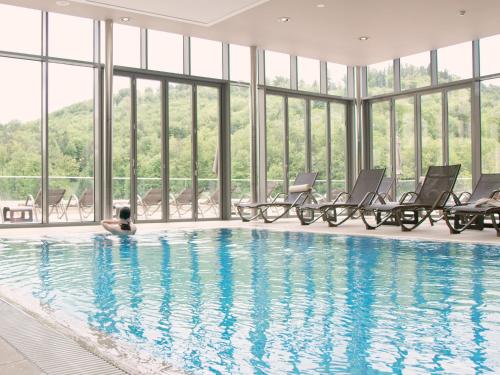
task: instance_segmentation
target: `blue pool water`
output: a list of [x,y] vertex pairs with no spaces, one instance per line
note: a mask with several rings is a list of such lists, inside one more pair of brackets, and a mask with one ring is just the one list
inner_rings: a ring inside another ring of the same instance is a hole
[[[79,322],[97,337],[111,338],[113,342],[131,345],[136,353],[143,353],[191,373],[241,374],[416,373],[500,373],[500,247],[389,240],[368,238],[236,229],[189,231],[180,231],[124,238],[108,236],[93,236],[37,241],[0,240],[0,286],[30,297],[57,320],[63,315]],[[138,361],[146,357],[137,354]]]

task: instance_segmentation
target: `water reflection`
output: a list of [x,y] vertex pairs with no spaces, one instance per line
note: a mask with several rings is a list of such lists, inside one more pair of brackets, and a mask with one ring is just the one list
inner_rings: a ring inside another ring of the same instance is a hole
[[113,334],[118,332],[117,323],[117,300],[113,290],[115,286],[116,276],[113,264],[113,243],[111,239],[105,236],[96,236],[94,240],[93,273],[94,286],[93,290],[94,294],[94,301],[95,311],[89,319],[89,325],[101,332],[109,334]]
[[40,260],[38,269],[38,273],[40,284],[38,290],[34,291],[33,294],[34,297],[39,299],[40,305],[46,308],[50,308],[55,298],[54,289],[52,285],[50,270],[50,245],[48,241],[42,241],[40,252]]
[[172,332],[171,311],[172,289],[172,272],[170,264],[171,264],[171,249],[167,238],[160,238],[161,246],[162,259],[161,268],[161,278],[160,282],[162,293],[160,309],[159,313],[160,317],[157,328],[159,331],[159,338],[155,340],[156,345],[158,345],[161,352],[168,358],[172,353],[173,341]]
[[234,286],[233,263],[230,246],[232,239],[232,232],[226,228],[219,231],[218,240],[219,270],[220,277],[219,286],[221,291],[220,296],[220,309],[223,317],[220,324],[222,328],[221,339],[221,345],[219,349],[219,354],[222,366],[227,373],[232,373],[234,365],[234,347],[232,342],[232,338],[235,332],[235,327],[236,318],[232,312],[234,301]]

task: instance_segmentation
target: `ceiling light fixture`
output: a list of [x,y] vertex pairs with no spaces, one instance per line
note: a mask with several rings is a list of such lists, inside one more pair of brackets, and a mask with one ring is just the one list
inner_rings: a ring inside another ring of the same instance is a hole
[[367,36],[360,36],[358,39],[361,41],[366,41],[370,38]]
[[59,0],[57,2],[56,0],[56,5],[61,6],[69,6],[70,4],[70,2],[69,1]]
[[465,16],[466,12],[466,10],[459,10],[459,16]]
[[320,3],[320,4],[315,5],[319,8],[325,8],[325,4]]
[[290,18],[288,17],[281,17],[277,19],[280,20],[278,21],[285,23],[290,21]]
[[129,22],[130,20],[130,18],[128,17],[122,17],[119,19],[123,22]]

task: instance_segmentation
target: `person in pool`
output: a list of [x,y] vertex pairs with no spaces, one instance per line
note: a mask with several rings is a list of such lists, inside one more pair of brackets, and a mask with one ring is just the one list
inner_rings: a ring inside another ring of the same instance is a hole
[[102,220],[101,225],[108,231],[113,234],[118,235],[132,235],[136,233],[137,228],[132,222],[130,217],[131,213],[129,207],[122,207],[119,212],[119,220],[114,219],[110,220]]

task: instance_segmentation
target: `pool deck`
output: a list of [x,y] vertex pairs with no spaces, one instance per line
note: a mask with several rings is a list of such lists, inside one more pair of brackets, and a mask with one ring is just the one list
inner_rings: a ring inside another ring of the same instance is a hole
[[[496,231],[488,228],[483,231],[470,230],[458,235],[450,235],[448,229],[444,223],[440,222],[433,226],[425,223],[412,232],[402,232],[399,227],[385,226],[373,231],[366,230],[361,220],[350,220],[340,227],[330,229],[326,223],[318,222],[309,226],[301,226],[297,219],[292,218],[281,220],[272,224],[267,224],[260,222],[243,223],[239,220],[223,221],[181,222],[146,224],[138,224],[138,233],[145,233],[171,230],[194,229],[243,228],[315,233],[362,236],[372,236],[389,239],[419,240],[500,245],[500,237],[496,237]],[[0,326],[5,325],[6,312],[19,321],[13,336],[0,331],[0,374],[11,375],[46,374],[57,373],[41,369],[40,364],[30,353],[30,348],[25,347],[11,338],[21,334],[31,326],[36,323],[44,336],[63,335],[62,342],[72,339],[55,330],[55,328],[40,324],[36,319],[4,301],[0,295]],[[85,226],[36,228],[0,228],[0,239],[31,238],[66,236],[69,234],[98,233],[104,232],[100,226]],[[82,356],[92,354],[80,345],[73,350],[79,351]],[[58,360],[57,355],[52,358],[42,358],[48,361],[47,369],[51,366],[51,360],[55,366]],[[104,366],[109,363],[95,356],[98,364]],[[63,371],[58,374],[72,373]],[[42,346],[44,341],[39,341]]]

